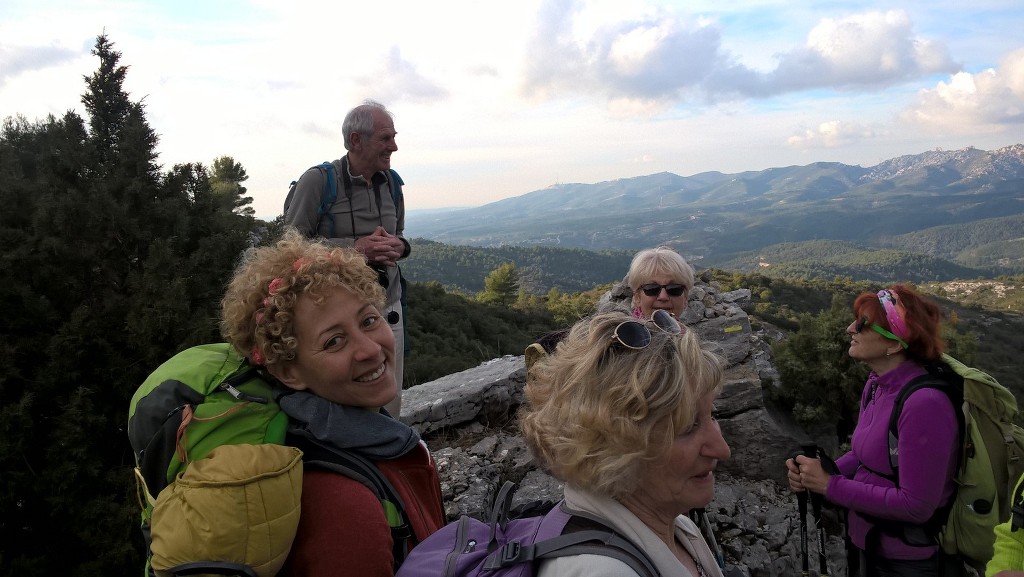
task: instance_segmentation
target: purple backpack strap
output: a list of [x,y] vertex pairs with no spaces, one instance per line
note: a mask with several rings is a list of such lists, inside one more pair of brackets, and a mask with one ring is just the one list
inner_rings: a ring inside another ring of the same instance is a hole
[[[647,555],[630,541],[605,524],[602,520],[588,515],[581,517],[587,520],[588,528],[563,534],[567,525],[574,515],[565,510],[564,500],[556,504],[541,520],[532,543],[509,540],[488,557],[484,564],[484,570],[493,570],[514,565],[534,562],[543,559],[584,554],[593,554],[611,557],[619,560],[631,567],[640,577],[657,577],[658,573]],[[492,522],[496,519],[495,515],[500,514],[505,520],[512,495],[507,496],[508,502],[502,503],[503,493],[507,487],[503,487],[492,511]],[[499,513],[499,503],[504,509]]]
[[564,500],[561,500],[550,510],[544,515],[537,533],[537,542],[553,538],[561,535],[572,516],[564,509]]

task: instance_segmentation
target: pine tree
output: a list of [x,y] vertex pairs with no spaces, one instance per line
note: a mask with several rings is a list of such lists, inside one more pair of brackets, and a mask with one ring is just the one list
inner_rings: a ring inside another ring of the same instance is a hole
[[156,163],[158,137],[148,123],[143,103],[133,101],[123,88],[127,71],[106,35],[99,36],[93,53],[101,61],[95,74],[85,77],[87,122],[73,112],[35,124],[20,118],[5,121],[0,139],[0,273],[0,301],[6,313],[0,329],[0,441],[0,575],[121,575],[141,571],[143,551],[126,423],[130,396],[148,373],[170,355],[187,346],[217,339],[219,300],[238,253],[250,244],[257,223],[245,210],[244,169],[232,160],[217,166],[235,186],[215,191],[209,174],[201,164],[178,165],[164,176]]
[[246,216],[254,216],[254,211],[251,206],[252,198],[245,196],[247,189],[240,184],[249,178],[245,169],[230,156],[222,156],[215,159],[212,166],[213,171],[212,180],[212,191],[214,195],[229,204],[231,210]]
[[520,286],[519,279],[519,274],[515,264],[510,262],[503,264],[489,273],[485,280],[485,290],[478,295],[479,302],[498,304],[503,307],[511,307],[516,301]]

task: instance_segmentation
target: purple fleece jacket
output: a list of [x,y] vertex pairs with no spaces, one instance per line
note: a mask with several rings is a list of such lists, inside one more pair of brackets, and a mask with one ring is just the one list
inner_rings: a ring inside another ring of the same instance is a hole
[[[848,529],[851,540],[858,548],[865,549],[865,539],[873,524],[861,515],[921,524],[928,520],[938,507],[942,506],[953,493],[958,439],[958,426],[953,407],[944,393],[932,388],[920,389],[907,399],[898,422],[899,486],[872,471],[891,475],[887,439],[890,416],[899,390],[926,371],[914,361],[908,361],[882,375],[870,374],[862,395],[862,407],[852,439],[852,450],[835,461],[842,474],[830,477],[825,496],[830,502],[849,509]],[[917,547],[908,545],[897,537],[882,534],[878,543],[877,554],[883,558],[911,560],[930,558],[937,550],[937,546]]]

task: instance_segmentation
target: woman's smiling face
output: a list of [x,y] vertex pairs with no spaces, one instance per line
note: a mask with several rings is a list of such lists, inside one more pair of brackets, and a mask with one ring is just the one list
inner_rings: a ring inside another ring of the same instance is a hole
[[276,375],[285,385],[298,390],[307,390],[323,398],[342,405],[375,409],[383,406],[395,397],[396,391],[394,372],[395,342],[391,328],[375,306],[361,300],[351,292],[341,287],[328,290],[322,303],[317,303],[308,295],[302,296],[296,304],[294,322],[298,345],[295,358],[275,371]]

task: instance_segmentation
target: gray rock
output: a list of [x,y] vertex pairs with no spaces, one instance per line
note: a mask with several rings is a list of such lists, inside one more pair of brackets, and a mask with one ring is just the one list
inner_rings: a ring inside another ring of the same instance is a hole
[[487,422],[504,418],[523,402],[522,389],[525,379],[525,365],[523,356],[506,356],[501,358],[487,361],[476,367],[407,389],[403,391],[401,419],[422,434],[479,420]]

